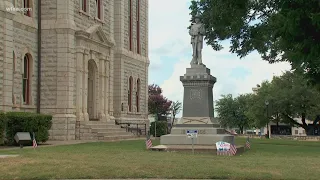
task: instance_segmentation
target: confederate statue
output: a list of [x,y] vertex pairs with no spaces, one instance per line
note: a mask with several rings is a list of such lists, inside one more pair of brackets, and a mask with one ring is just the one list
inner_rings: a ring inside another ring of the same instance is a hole
[[192,23],[189,33],[191,37],[191,42],[193,50],[193,57],[191,63],[192,64],[198,64],[203,65],[202,60],[202,54],[203,42],[203,38],[205,33],[205,29],[203,24],[200,21],[200,16],[198,13],[195,17],[194,15],[194,23]]

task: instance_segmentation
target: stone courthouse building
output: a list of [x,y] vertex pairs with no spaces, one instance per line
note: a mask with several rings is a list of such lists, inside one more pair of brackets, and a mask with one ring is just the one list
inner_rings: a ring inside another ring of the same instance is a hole
[[97,139],[124,138],[134,135],[114,123],[138,123],[140,128],[149,127],[147,102],[148,98],[148,68],[149,64],[148,51],[148,0],[0,0],[0,111],[23,111],[53,114],[52,127],[49,132],[51,140]]

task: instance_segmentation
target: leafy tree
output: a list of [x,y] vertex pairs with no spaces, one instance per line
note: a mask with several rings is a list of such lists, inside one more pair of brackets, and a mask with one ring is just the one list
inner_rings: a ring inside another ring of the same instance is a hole
[[[307,123],[306,124],[306,119],[312,119],[316,117],[319,113],[320,109],[319,100],[320,102],[320,92],[315,89],[315,87],[309,85],[301,74],[294,72],[288,71],[279,77],[274,77],[270,84],[267,82],[263,83],[257,94],[254,98],[254,104],[250,108],[247,114],[248,117],[256,120],[256,125],[261,126],[265,125],[267,122],[272,121],[277,123],[282,122],[297,126],[304,128],[308,133],[309,127]],[[267,100],[270,103],[268,111],[269,117],[266,116],[266,107],[263,102]],[[301,118],[302,123],[295,121],[294,118]]]
[[171,104],[171,108],[170,108],[172,112],[172,116],[171,129],[173,125],[175,120],[175,116],[181,112],[182,108],[182,103],[178,101],[175,102],[174,102]]
[[320,1],[318,0],[197,0],[193,0],[190,7],[191,15],[195,15],[197,12],[201,12],[202,20],[206,29],[205,39],[208,45],[212,46],[214,50],[221,50],[223,46],[219,43],[224,40],[231,40],[230,52],[235,53],[241,58],[256,50],[261,56],[263,60],[273,63],[281,61],[288,62],[292,65],[292,70],[302,70],[313,83],[320,84]]
[[220,123],[223,127],[238,128],[239,128],[241,134],[245,128],[247,128],[251,127],[252,122],[250,122],[250,119],[246,116],[246,112],[248,111],[249,106],[251,103],[252,96],[251,94],[247,94],[241,95],[236,98],[233,98],[231,94],[227,94],[229,95],[223,95],[222,98],[217,101],[216,106],[216,111],[218,112],[219,116]]
[[153,84],[148,86],[148,91],[149,95],[148,102],[148,106],[149,114],[155,115],[157,120],[161,119],[162,114],[163,115],[167,115],[170,111],[170,109],[172,102],[166,98],[162,95],[162,89],[157,85]]

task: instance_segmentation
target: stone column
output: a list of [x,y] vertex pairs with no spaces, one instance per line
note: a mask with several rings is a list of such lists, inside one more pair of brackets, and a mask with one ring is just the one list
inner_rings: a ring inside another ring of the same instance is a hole
[[88,68],[89,54],[89,50],[86,49],[84,52],[83,65],[83,72],[82,76],[83,80],[82,79],[83,85],[83,95],[82,97],[83,107],[82,111],[83,110],[84,119],[85,121],[89,121],[89,117],[87,108],[87,104],[88,88]]
[[111,87],[107,89],[109,89],[109,110],[110,120],[113,121],[115,120],[115,118],[113,114],[114,109],[113,107],[114,101],[113,103],[113,98],[114,92],[113,94],[114,80],[114,52],[115,51],[111,50],[110,56],[109,75],[109,87]]
[[[69,1],[61,0],[57,0],[57,12],[56,21],[52,29],[56,34],[57,41],[56,42],[57,54],[56,52],[57,58],[56,63],[57,77],[56,84],[57,88],[56,103],[56,113],[53,117],[53,129],[52,134],[54,139],[63,140],[75,140],[75,130],[76,118],[75,114],[76,110],[74,107],[74,95],[75,89],[74,85],[76,74],[76,65],[75,60],[76,58],[74,41],[76,28],[73,17],[74,17],[73,10],[73,2]],[[63,132],[60,130],[63,129]]]
[[84,48],[82,47],[77,47],[76,50],[76,72],[77,70],[76,77],[76,103],[77,113],[76,111],[77,119],[78,121],[82,121],[84,120],[83,113],[82,108],[83,110],[83,86],[84,84],[82,83],[83,77],[83,70],[84,52]]
[[145,108],[145,113],[146,117],[145,117],[149,122],[148,117],[148,113],[149,115],[148,108],[148,101],[149,97],[148,90],[148,71],[149,65],[150,63],[148,58],[146,65],[145,66],[146,79],[145,82],[145,104],[144,102]]
[[109,57],[107,57],[107,61],[105,61],[105,74],[104,78],[105,82],[105,100],[104,98],[105,102],[104,111],[106,115],[107,120],[110,120],[109,109],[109,98],[110,94],[109,77],[110,72],[109,65],[110,65],[109,61]]
[[150,122],[148,118],[148,113],[149,115],[148,108],[148,100],[149,96],[148,91],[148,70],[150,62],[148,58],[147,61],[145,65],[145,71],[146,75],[145,84],[145,98],[144,105],[145,107],[144,118],[146,122],[146,131],[150,131]]
[[106,121],[106,116],[104,111],[105,101],[106,96],[105,93],[105,61],[103,56],[101,54],[99,57],[99,86],[100,84],[99,93],[99,99],[100,103],[99,110],[99,120],[102,121]]

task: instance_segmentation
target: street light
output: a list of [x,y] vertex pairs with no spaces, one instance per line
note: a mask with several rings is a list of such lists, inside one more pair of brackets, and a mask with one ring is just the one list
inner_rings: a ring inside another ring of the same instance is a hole
[[269,111],[268,105],[269,107],[269,101],[266,100],[265,103],[266,107],[267,119],[268,120],[267,123],[267,130],[269,140],[270,138],[270,134],[271,132],[269,130],[269,114],[268,109]]

